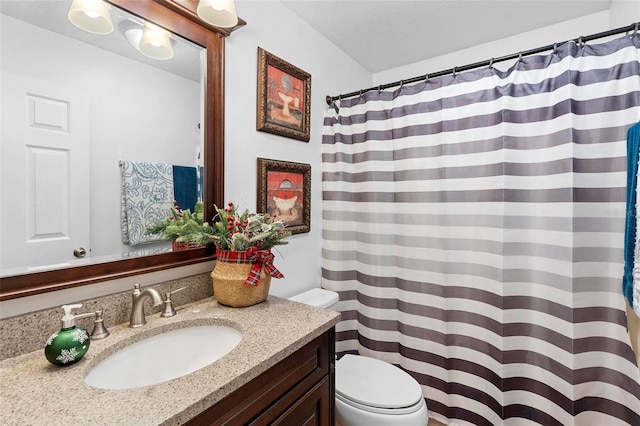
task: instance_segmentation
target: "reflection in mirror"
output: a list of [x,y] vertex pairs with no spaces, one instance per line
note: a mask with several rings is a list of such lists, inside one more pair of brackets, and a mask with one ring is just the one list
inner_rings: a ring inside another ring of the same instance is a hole
[[[2,86],[1,217],[0,278],[67,268],[130,259],[171,251],[171,244],[165,241],[151,241],[142,234],[146,225],[164,218],[178,193],[193,203],[212,194],[211,189],[203,189],[205,156],[213,153],[207,143],[218,136],[205,134],[206,124],[214,122],[212,110],[204,107],[205,91],[212,86],[206,82],[203,63],[212,57],[199,44],[207,46],[211,37],[202,34],[202,28],[190,23],[189,32],[199,38],[197,45],[173,33],[165,42],[151,42],[145,50],[146,30],[152,27],[169,36],[165,31],[114,5],[109,6],[113,29],[109,35],[96,35],[82,30],[66,19],[72,1],[0,1],[2,68]],[[157,10],[159,6],[119,0],[110,3],[129,4],[143,12]],[[161,264],[157,259],[149,264]]]

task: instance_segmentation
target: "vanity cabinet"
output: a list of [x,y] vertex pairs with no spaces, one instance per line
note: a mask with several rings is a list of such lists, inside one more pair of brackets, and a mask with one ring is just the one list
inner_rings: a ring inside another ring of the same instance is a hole
[[335,417],[335,405],[334,398],[335,330],[333,327],[283,360],[189,421],[187,425],[268,425],[333,425]]

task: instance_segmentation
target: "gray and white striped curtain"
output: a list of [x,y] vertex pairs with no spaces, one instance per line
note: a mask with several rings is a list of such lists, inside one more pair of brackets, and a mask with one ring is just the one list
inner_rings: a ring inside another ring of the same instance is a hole
[[640,33],[599,44],[565,44],[549,55],[523,58],[507,71],[485,68],[431,80],[392,91],[371,91],[359,97],[336,102],[326,113],[323,141],[323,218],[322,285],[340,294],[339,308],[343,316],[337,328],[337,351],[376,357],[403,367],[421,383],[431,416],[445,423],[467,425],[640,425],[640,377],[626,328],[625,302],[621,292],[624,236],[627,128],[640,120]]

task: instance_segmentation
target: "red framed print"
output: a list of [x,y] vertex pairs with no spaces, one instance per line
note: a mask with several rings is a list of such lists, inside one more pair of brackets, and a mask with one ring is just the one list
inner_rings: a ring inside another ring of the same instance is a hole
[[296,163],[258,158],[257,207],[258,212],[267,213],[282,219],[286,226],[293,234],[310,232],[311,181],[311,166],[307,164]]
[[308,142],[310,137],[311,75],[263,49],[258,47],[258,82],[257,105],[257,130],[271,133]]

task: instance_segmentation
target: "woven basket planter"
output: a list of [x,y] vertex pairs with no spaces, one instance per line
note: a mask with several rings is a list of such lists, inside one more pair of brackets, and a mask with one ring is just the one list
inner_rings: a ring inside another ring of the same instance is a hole
[[233,307],[245,307],[257,304],[265,301],[268,295],[270,286],[271,278],[270,274],[266,274],[263,267],[261,271],[259,285],[244,285],[252,268],[252,264],[248,263],[230,263],[217,261],[214,269],[211,274],[213,285],[214,296],[220,304]]
[[193,242],[182,242],[172,241],[172,251],[181,251],[198,248],[199,246],[197,243]]

